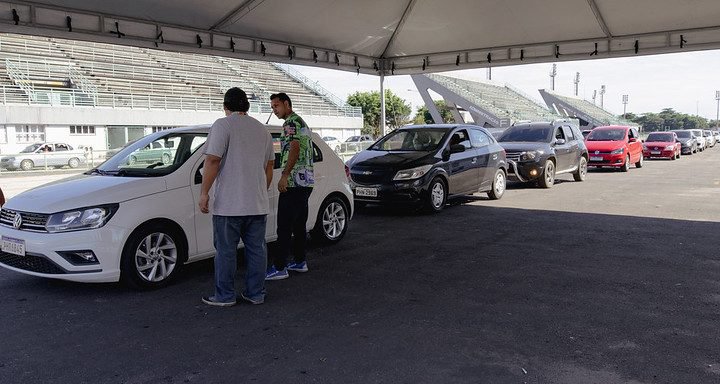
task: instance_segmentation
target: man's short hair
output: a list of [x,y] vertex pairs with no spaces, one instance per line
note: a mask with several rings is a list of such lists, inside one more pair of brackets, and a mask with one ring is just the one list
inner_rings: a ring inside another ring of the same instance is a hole
[[226,109],[232,112],[248,112],[250,105],[246,94],[241,88],[234,87],[227,90],[224,96],[224,100],[223,105]]
[[288,95],[286,93],[282,92],[281,93],[273,94],[270,96],[270,100],[278,99],[282,102],[283,102],[287,101],[290,108],[292,108],[292,102]]

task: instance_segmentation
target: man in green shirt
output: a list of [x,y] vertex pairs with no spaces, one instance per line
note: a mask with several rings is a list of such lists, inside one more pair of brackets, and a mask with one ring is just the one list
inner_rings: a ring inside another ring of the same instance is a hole
[[[290,277],[287,271],[308,272],[305,247],[306,243],[306,224],[308,216],[308,201],[314,185],[313,156],[312,132],[303,119],[292,111],[292,102],[287,94],[283,93],[271,95],[271,106],[275,115],[284,121],[281,139],[281,163],[282,175],[278,183],[279,196],[277,216],[277,245],[272,264],[267,273],[266,280],[278,280]],[[292,247],[293,261],[287,263]]]

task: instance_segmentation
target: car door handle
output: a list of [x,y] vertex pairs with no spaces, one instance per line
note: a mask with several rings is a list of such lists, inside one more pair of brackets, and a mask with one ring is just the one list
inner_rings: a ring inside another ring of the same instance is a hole
[[473,158],[472,160],[472,164],[475,164],[477,162],[477,158]]
[[492,156],[492,160],[497,160],[498,157],[497,154],[493,154]]

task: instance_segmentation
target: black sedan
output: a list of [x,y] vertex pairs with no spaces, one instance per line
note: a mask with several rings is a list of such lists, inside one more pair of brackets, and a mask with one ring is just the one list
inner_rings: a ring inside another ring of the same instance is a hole
[[486,192],[491,199],[500,199],[505,191],[507,171],[505,152],[486,129],[469,125],[429,125],[425,126],[411,126],[398,129],[383,137],[366,150],[359,153],[347,162],[356,203],[384,203],[388,204],[407,203],[421,204],[430,211],[441,211],[449,197]]

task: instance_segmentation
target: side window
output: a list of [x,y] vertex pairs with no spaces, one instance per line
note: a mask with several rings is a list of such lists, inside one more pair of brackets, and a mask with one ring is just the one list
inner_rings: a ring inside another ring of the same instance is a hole
[[55,145],[55,150],[58,151],[67,151],[69,150],[67,145],[65,144],[59,143]]
[[490,142],[490,138],[483,132],[475,129],[470,129],[470,140],[473,147],[479,148],[487,146]]
[[555,139],[566,139],[563,131],[562,127],[556,127],[555,132]]
[[466,129],[461,129],[452,134],[449,145],[455,145],[459,144],[464,146],[466,149],[470,149],[472,147],[468,133]]
[[568,126],[562,126],[562,129],[565,136],[568,141],[572,140],[576,140],[574,133],[573,134],[572,129]]
[[314,163],[318,163],[323,161],[323,156],[321,151],[319,147],[313,143],[313,161]]

